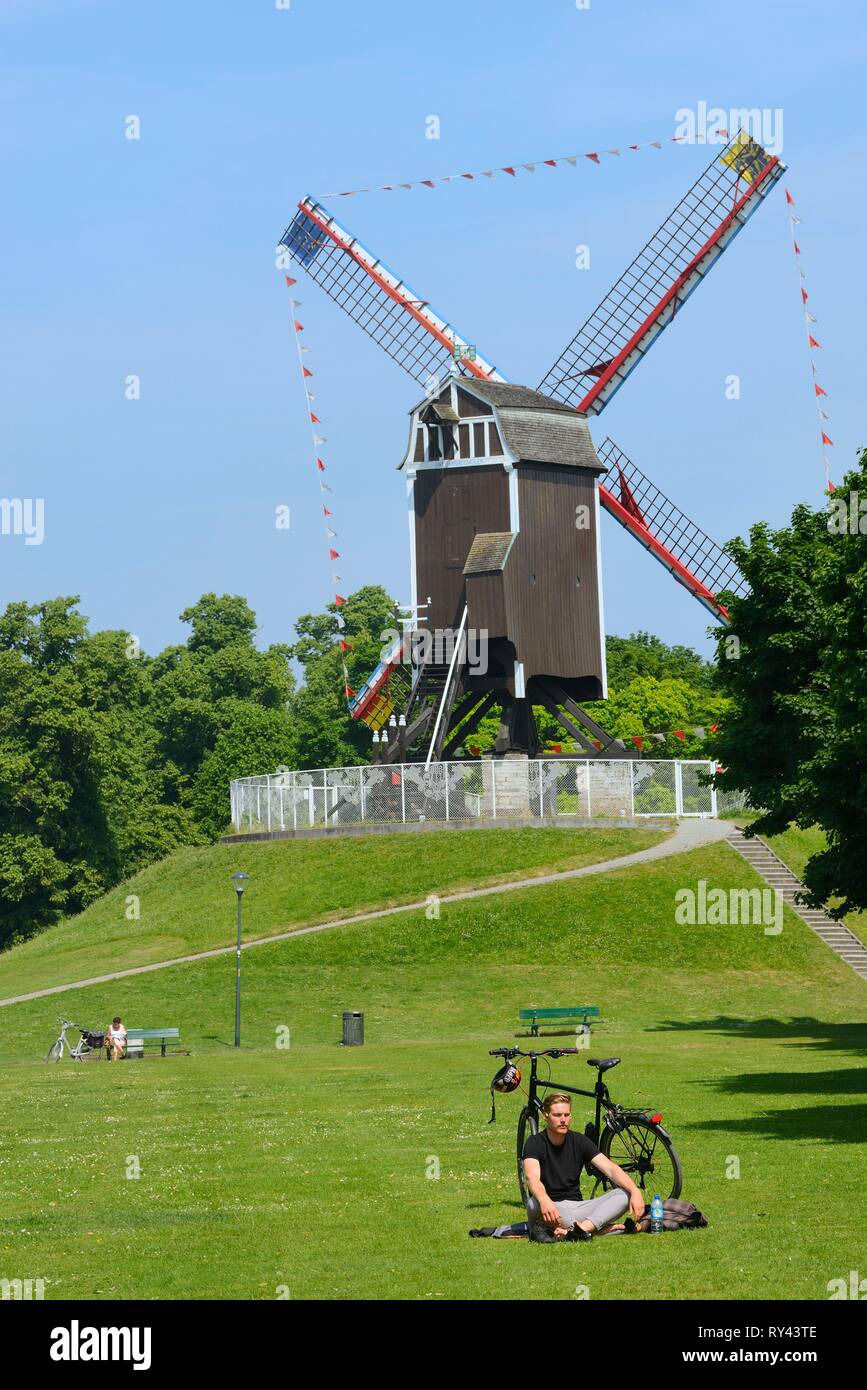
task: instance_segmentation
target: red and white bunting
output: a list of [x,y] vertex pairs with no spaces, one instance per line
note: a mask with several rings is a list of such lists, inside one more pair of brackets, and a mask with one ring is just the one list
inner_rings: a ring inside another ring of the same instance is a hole
[[469,172],[462,172],[445,175],[350,189],[324,192],[313,195],[316,199],[339,198],[380,191],[410,190],[422,186],[432,190],[439,184],[458,182],[476,182],[482,179],[493,180],[499,173],[515,177],[521,172],[533,173],[541,166],[555,168],[566,165],[576,168],[583,159],[599,167],[604,157],[619,157],[624,150],[632,152],[647,149],[662,150],[666,143],[684,143],[686,136],[672,136],[665,139],[631,143],[623,147],[612,147],[593,151],[513,164]]
[[787,187],[785,191],[787,213],[792,233],[792,244],[799,276],[801,297],[806,329],[807,347],[813,381],[814,399],[818,413],[825,491],[828,495],[834,491],[834,485],[831,479],[831,466],[825,449],[833,446],[833,441],[825,427],[830,418],[821,401],[827,397],[827,391],[816,379],[818,371],[813,355],[814,351],[823,347],[813,332],[811,327],[819,321],[807,307],[809,295],[804,285],[806,278],[802,265],[802,252],[795,229],[803,220],[793,212],[795,201]]
[[[679,729],[662,732],[645,733],[618,737],[613,741],[622,746],[629,741],[641,752],[645,743],[663,744],[667,738],[673,737],[684,743],[688,734],[692,734],[703,740],[710,733],[716,733],[720,726],[716,724],[702,726],[685,726]],[[601,748],[602,744],[596,740],[590,740]]]
[[[291,321],[298,357],[301,379],[305,394],[312,447],[312,455],[317,475],[325,473],[327,466],[319,451],[327,442],[326,436],[316,432],[316,426],[322,426],[321,418],[311,409],[315,397],[308,387],[307,382],[315,374],[304,364],[303,357],[309,350],[300,342],[300,335],[304,330],[304,326],[294,314],[301,302],[289,296],[292,315]],[[339,612],[336,616],[337,638],[342,673],[345,699],[350,700],[355,694],[349,682],[345,653],[353,648],[339,635],[345,627],[345,620]],[[324,527],[326,540],[329,542],[337,537],[337,532],[326,521]],[[326,548],[330,564],[340,557],[340,553],[329,543]],[[346,599],[334,590],[334,604],[339,609],[345,605]],[[320,491],[331,493],[333,489],[319,476]],[[324,518],[333,518],[334,514],[324,503],[322,509]],[[332,587],[341,581],[341,577],[330,570]],[[285,283],[289,289],[297,282],[286,274]]]

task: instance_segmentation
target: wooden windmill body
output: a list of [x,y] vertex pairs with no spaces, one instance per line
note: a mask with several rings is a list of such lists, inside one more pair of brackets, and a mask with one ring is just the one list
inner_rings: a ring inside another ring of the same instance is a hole
[[[607,697],[600,553],[598,479],[606,467],[598,460],[586,421],[573,410],[527,387],[454,377],[411,412],[409,446],[401,467],[407,482],[414,611],[422,617],[435,654],[457,653],[440,721],[444,747],[456,704],[468,714],[473,705],[502,710],[498,750],[535,754],[539,747],[531,708]],[[565,727],[574,736],[574,718]]]

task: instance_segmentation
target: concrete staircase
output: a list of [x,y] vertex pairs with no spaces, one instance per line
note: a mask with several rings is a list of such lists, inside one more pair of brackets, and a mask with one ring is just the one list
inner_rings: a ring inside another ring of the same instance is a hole
[[867,980],[867,948],[843,922],[833,920],[822,910],[805,907],[795,901],[796,894],[807,891],[795,875],[758,836],[746,839],[740,829],[733,828],[726,841],[761,875],[772,888],[779,889],[783,899],[839,957],[854,969],[863,979]]

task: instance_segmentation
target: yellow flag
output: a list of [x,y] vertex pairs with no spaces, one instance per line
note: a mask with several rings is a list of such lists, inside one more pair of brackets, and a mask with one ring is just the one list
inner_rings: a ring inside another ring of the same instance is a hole
[[763,147],[743,132],[740,132],[721,157],[724,163],[735,170],[738,175],[751,184],[768,162],[769,156]]
[[395,707],[394,701],[388,695],[378,694],[371,703],[361,719],[371,730],[378,731],[386,724]]

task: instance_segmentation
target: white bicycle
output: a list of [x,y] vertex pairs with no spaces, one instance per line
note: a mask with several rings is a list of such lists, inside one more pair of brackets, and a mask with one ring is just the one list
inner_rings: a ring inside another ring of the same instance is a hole
[[[50,1049],[46,1057],[47,1061],[59,1062],[66,1055],[75,1060],[80,1060],[102,1050],[104,1043],[104,1033],[86,1030],[73,1022],[62,1018],[58,1020],[61,1028],[60,1035]],[[66,1036],[67,1029],[75,1029],[81,1036],[74,1046]]]

